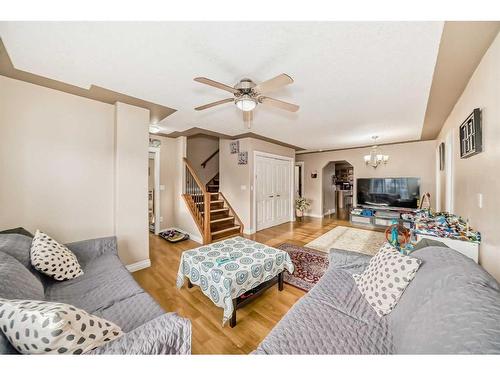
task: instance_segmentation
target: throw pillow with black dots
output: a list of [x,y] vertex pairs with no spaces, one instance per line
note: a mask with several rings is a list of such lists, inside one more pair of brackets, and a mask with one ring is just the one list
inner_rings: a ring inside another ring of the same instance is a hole
[[380,317],[391,312],[396,305],[404,291],[415,275],[421,263],[419,259],[401,254],[393,247],[388,243],[386,243],[370,261],[366,269],[362,274],[354,274],[352,275],[357,285],[358,289]]
[[123,332],[117,325],[104,319],[92,315],[82,310],[67,304],[52,302],[25,300],[9,300],[0,298],[0,329],[14,347],[22,354],[82,354],[122,336]]
[[31,261],[34,268],[58,281],[63,281],[75,278],[83,274],[83,271],[75,255],[65,246],[60,244],[46,234],[37,230],[32,242],[30,253]]

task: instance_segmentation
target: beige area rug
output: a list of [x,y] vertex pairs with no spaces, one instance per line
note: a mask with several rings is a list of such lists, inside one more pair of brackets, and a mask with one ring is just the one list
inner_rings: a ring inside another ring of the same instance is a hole
[[307,247],[327,253],[333,248],[357,252],[370,255],[374,255],[386,240],[384,233],[367,230],[340,226],[338,226],[305,245]]

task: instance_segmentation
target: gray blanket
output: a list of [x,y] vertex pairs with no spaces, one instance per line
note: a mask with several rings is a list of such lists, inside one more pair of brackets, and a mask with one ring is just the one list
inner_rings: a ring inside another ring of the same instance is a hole
[[145,354],[149,355],[158,354],[190,354],[191,350],[191,326],[188,320],[180,317],[174,313],[168,313],[162,315],[157,318],[146,323],[129,332],[116,340],[87,353],[88,355],[101,354]]

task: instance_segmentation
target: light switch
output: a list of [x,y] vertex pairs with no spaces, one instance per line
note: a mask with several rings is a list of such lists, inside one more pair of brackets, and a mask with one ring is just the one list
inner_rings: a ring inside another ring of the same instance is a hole
[[165,185],[159,185],[159,187],[160,191],[164,191],[165,189]]
[[478,193],[477,195],[478,203],[478,207],[481,208],[483,207],[483,195],[482,193]]
[[247,186],[245,185],[241,185],[240,187],[242,191],[243,191],[247,190]]

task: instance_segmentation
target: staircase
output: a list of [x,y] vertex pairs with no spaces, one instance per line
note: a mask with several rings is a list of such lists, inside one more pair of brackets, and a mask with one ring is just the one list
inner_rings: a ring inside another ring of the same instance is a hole
[[204,186],[185,157],[184,161],[186,176],[183,197],[190,212],[203,237],[204,245],[224,238],[242,234],[244,228],[241,221],[219,188],[218,174]]
[[206,189],[207,191],[212,193],[217,192],[219,192],[219,173],[217,173],[206,185]]

